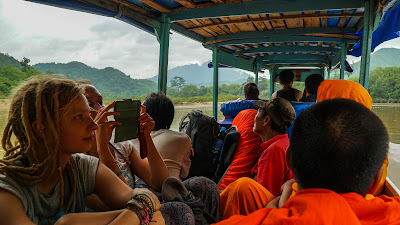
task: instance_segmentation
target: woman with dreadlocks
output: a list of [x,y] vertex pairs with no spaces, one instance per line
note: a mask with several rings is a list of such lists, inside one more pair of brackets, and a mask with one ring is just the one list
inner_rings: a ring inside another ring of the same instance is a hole
[[[97,125],[91,118],[89,114],[89,107],[81,89],[73,81],[56,79],[42,76],[32,78],[18,87],[12,97],[8,119],[2,138],[2,147],[5,151],[5,155],[0,161],[0,224],[134,224],[149,224],[152,220],[157,224],[163,224],[164,220],[159,212],[160,204],[157,198],[147,189],[132,189],[122,181],[109,169],[96,158],[77,153],[83,153],[90,150]],[[78,213],[85,211],[84,197],[96,193],[105,204],[116,211],[89,213]],[[151,132],[154,122],[146,113],[142,113],[139,119],[146,134]],[[103,122],[115,127],[116,122],[104,120]]]

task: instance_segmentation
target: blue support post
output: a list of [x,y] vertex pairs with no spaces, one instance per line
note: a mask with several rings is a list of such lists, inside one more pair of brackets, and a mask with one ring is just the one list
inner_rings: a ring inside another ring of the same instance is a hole
[[217,121],[218,107],[218,68],[219,70],[218,54],[219,50],[217,46],[215,46],[212,48],[213,56],[212,54],[213,70],[213,115]]
[[344,75],[346,64],[347,47],[347,46],[346,42],[342,42],[341,45],[341,53],[340,70],[340,79],[343,80],[344,80]]
[[372,42],[372,38],[374,19],[374,13],[375,5],[373,0],[365,1],[364,16],[363,36],[362,39],[362,51],[361,55],[360,72],[359,83],[364,86],[364,88],[368,90],[369,73],[370,61],[371,46]]
[[258,68],[256,67],[254,72],[255,76],[255,84],[258,85]]
[[166,95],[167,87],[167,82],[168,60],[169,46],[170,24],[170,20],[167,16],[167,14],[162,14],[160,26],[160,30],[156,29],[156,32],[158,40],[160,44],[159,63],[159,68],[158,87],[158,91],[162,92]]

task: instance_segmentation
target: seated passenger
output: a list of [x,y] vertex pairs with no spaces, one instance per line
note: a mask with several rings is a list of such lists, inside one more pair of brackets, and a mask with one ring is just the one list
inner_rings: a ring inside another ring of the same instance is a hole
[[317,93],[319,85],[324,81],[324,78],[319,74],[313,74],[309,76],[308,76],[305,81],[305,89],[303,94],[303,98],[300,99],[300,102],[316,102],[317,98]]
[[[293,178],[293,175],[285,163],[285,152],[289,145],[289,139],[285,132],[290,126],[295,116],[295,111],[289,102],[282,98],[278,97],[268,102],[261,101],[257,101],[254,103],[259,109],[254,121],[254,132],[258,134],[264,143],[260,144],[263,151],[252,171],[252,176],[257,183],[271,194],[265,196],[270,200],[272,196],[279,196],[281,186],[287,181]],[[221,200],[221,210],[224,219],[236,214],[239,214],[242,210],[240,207],[236,208],[235,206],[238,200],[237,197],[237,191],[241,189],[240,182],[236,181],[227,186],[225,190],[220,194]],[[250,192],[247,197],[252,201],[251,194]]]
[[219,190],[223,190],[231,183],[242,177],[251,177],[251,170],[254,166],[263,150],[261,147],[262,141],[259,135],[253,132],[254,123],[254,119],[257,113],[257,111],[253,109],[248,109],[242,111],[237,115],[233,121],[232,126],[236,126],[237,130],[240,134],[238,145],[232,161],[228,169],[219,184],[218,187]]
[[[383,196],[368,200],[364,196],[373,192],[381,179],[382,165],[388,153],[389,142],[387,130],[381,120],[371,111],[359,103],[346,99],[330,99],[313,105],[306,109],[296,120],[291,141],[291,145],[286,154],[286,159],[299,185],[299,190],[296,195],[288,200],[282,197],[269,202],[266,206],[246,216],[236,215],[217,224],[219,225],[234,225],[289,224],[397,224],[400,219],[400,198]],[[284,185],[284,193],[290,187],[290,185]]]
[[[83,153],[90,150],[98,125],[90,118],[89,107],[81,89],[73,81],[56,79],[49,77],[33,77],[28,81],[22,83],[13,94],[10,106],[9,116],[2,140],[5,155],[0,161],[0,224],[59,224],[122,224],[127,221],[139,225],[149,220],[155,220],[159,224],[165,224],[160,212],[160,203],[156,196],[147,189],[137,189],[133,190],[126,185],[110,170],[96,158],[77,153]],[[111,209],[116,211],[89,213],[85,213],[85,197],[97,193],[101,200]],[[148,129],[150,121],[143,121],[146,133],[151,133]],[[139,208],[138,204],[147,208]]]
[[[105,162],[107,166],[115,172],[120,171],[115,174],[119,176],[123,175],[131,188],[135,188],[135,174],[148,186],[154,191],[160,192],[164,182],[169,176],[167,168],[155,146],[150,135],[154,128],[155,124],[152,118],[146,112],[146,107],[142,105],[142,112],[139,118],[139,122],[149,125],[144,127],[148,154],[147,158],[142,159],[139,154],[139,150],[136,150],[131,140],[121,142],[117,143],[113,143],[112,136],[113,121],[106,121],[106,116],[115,114],[112,112],[108,112],[116,102],[104,107],[101,95],[93,85],[85,84],[84,86],[85,94],[90,106],[94,107],[93,110],[99,110],[94,113],[95,120],[99,125],[99,130],[96,134],[96,138],[97,148],[91,148],[92,155],[100,158],[100,161],[109,160],[113,161]],[[200,198],[205,206],[204,211],[211,216],[207,219],[219,218],[219,199],[218,190],[216,184],[207,178],[201,177],[194,177],[187,180],[183,183],[188,191],[192,192],[194,196]],[[193,224],[195,219],[194,213],[188,205],[180,202],[168,202],[163,203],[160,210],[164,219],[166,224]],[[99,203],[96,197],[91,196],[89,202],[103,209],[103,205]]]
[[[153,130],[150,135],[156,148],[160,154],[169,172],[170,176],[173,176],[179,179],[187,177],[190,169],[190,156],[193,151],[190,138],[184,133],[170,130],[174,115],[175,110],[172,101],[162,93],[150,93],[145,99],[143,103],[146,107],[146,112],[155,120],[155,125]],[[132,140],[133,146],[137,149],[139,149],[140,144],[137,138],[136,140]]]
[[285,99],[289,101],[299,101],[302,97],[303,93],[300,91],[296,89],[292,88],[292,87],[294,80],[294,73],[290,70],[285,70],[280,72],[278,78],[280,83],[282,87],[282,89],[278,91],[273,93],[271,97],[271,100],[277,97],[280,97]]
[[[371,110],[372,106],[372,99],[367,90],[360,84],[356,82],[345,80],[327,80],[322,82],[318,90],[317,103],[327,99],[342,98],[350,99],[362,104],[366,107]],[[382,192],[383,187],[387,176],[388,158],[386,158],[383,164],[383,168],[382,177],[380,182],[376,189],[372,194],[373,196],[366,196],[369,198],[375,196],[379,196]]]
[[220,110],[223,114],[225,118],[226,119],[220,122],[219,122],[221,126],[230,127],[232,124],[233,120],[240,111],[247,109],[257,109],[253,104],[254,100],[259,100],[259,92],[258,88],[256,84],[252,82],[250,82],[245,84],[243,88],[245,99],[243,100],[241,99],[229,101],[222,103],[221,106]]

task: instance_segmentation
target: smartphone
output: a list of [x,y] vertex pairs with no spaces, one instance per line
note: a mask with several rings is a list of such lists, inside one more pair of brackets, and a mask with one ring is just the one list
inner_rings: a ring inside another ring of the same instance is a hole
[[139,125],[138,118],[140,114],[141,104],[140,100],[125,99],[116,101],[114,108],[114,112],[118,112],[121,114],[118,116],[114,116],[115,120],[123,124],[116,127],[115,130],[115,137],[114,141],[115,143],[124,141],[134,139],[138,137]]

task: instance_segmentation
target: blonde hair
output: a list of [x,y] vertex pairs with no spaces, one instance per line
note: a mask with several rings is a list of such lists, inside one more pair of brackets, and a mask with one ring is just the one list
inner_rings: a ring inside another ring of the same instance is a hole
[[[60,162],[61,153],[60,132],[61,120],[72,104],[84,92],[72,80],[56,79],[53,77],[42,75],[32,77],[32,78],[18,86],[12,95],[7,123],[4,130],[2,140],[2,146],[5,151],[4,159],[0,159],[0,172],[20,184],[26,186],[30,186],[35,185],[45,180],[49,175],[57,171],[59,177],[60,187],[60,208],[62,207],[64,196],[64,186]],[[73,191],[67,205],[67,211],[72,201],[76,186],[75,174],[69,162],[66,168],[70,171],[73,177]],[[33,130],[33,123],[36,123],[37,129]]]

